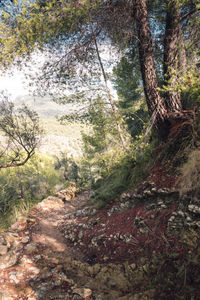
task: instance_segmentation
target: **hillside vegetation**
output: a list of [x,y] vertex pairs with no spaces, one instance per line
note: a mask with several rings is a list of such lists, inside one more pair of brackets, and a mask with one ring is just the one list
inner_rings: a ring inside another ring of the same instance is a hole
[[[13,1],[0,2],[1,13],[0,28],[0,65],[3,71],[10,70],[15,67],[24,69],[36,94],[41,96],[17,98],[15,105],[9,102],[5,94],[1,94],[0,128],[5,140],[0,146],[0,211],[2,232],[0,238],[0,295],[3,299],[66,300],[84,299],[91,300],[193,300],[200,299],[200,169],[199,165],[200,143],[200,31],[200,6],[198,0],[134,0],[128,1],[114,0],[75,1],[57,0]],[[60,120],[60,124],[53,118],[56,114]],[[45,131],[40,128],[39,116]],[[114,88],[117,100],[113,95]]]

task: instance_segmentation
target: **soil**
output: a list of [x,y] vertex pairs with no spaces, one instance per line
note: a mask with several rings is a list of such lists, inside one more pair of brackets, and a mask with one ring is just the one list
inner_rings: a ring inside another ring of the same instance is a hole
[[[196,204],[188,203],[184,209],[179,205],[178,192],[167,182],[164,187],[157,187],[153,182],[144,182],[137,191],[130,190],[122,194],[114,202],[99,210],[92,208],[90,197],[93,191],[89,190],[77,192],[75,186],[47,198],[32,208],[28,216],[24,217],[9,228],[9,230],[0,235],[0,300],[83,300],[135,300],[174,299],[173,294],[181,292],[182,278],[176,279],[176,274],[180,274],[177,268],[177,256],[182,264],[182,258],[194,248],[199,238],[199,231],[192,228],[200,223],[197,218],[200,214],[200,208]],[[165,274],[177,282],[170,290],[163,291]],[[199,300],[199,283],[192,283],[192,293]],[[192,265],[191,274],[187,273],[188,279],[196,269],[196,265]],[[183,226],[187,225],[190,230],[182,232]],[[175,235],[175,231],[180,229],[182,234]],[[184,243],[179,239],[184,235]],[[171,264],[167,263],[172,256]]]
[[[67,193],[59,193],[54,197],[50,197],[44,200],[32,209],[27,219],[18,222],[11,226],[9,232],[16,235],[18,242],[16,247],[12,246],[12,251],[7,251],[14,256],[17,252],[17,262],[13,265],[11,261],[6,269],[3,264],[0,273],[0,299],[5,300],[9,300],[14,299],[18,300],[27,299],[33,300],[40,299],[75,299],[71,288],[73,285],[73,280],[66,278],[66,276],[62,271],[65,262],[75,259],[78,260],[83,260],[83,255],[79,250],[66,244],[66,241],[59,229],[59,224],[63,221],[66,214],[72,213],[77,210],[81,210],[87,205],[90,191],[85,191],[78,194],[75,198]],[[60,281],[56,285],[52,284],[55,273],[55,278],[61,276]],[[85,299],[79,295],[77,299]]]

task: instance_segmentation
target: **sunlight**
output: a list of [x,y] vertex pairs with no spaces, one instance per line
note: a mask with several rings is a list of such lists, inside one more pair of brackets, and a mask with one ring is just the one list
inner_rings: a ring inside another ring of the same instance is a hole
[[20,73],[19,71],[17,72],[13,72],[13,74],[12,76],[6,75],[2,75],[0,72],[0,90],[4,90],[8,92],[14,100],[17,96],[27,95],[28,94],[28,90],[23,83],[25,80],[25,78],[21,71]]

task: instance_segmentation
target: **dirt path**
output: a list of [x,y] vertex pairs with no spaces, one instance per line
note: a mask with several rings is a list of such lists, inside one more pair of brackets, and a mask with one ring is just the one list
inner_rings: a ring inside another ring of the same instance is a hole
[[78,260],[84,258],[80,251],[67,245],[65,239],[59,229],[59,224],[64,220],[66,215],[72,214],[76,211],[83,209],[86,205],[91,191],[84,191],[73,198],[74,194],[67,193],[63,192],[59,193],[55,196],[48,197],[32,209],[27,219],[12,225],[10,231],[6,233],[2,236],[2,244],[0,247],[0,300],[9,300],[14,299],[18,300],[27,299],[31,300],[66,299],[90,299],[90,289],[73,291],[74,282],[72,278],[70,268],[68,268],[69,279],[64,271],[65,265],[74,259]]
[[[172,192],[165,189],[156,191],[153,189],[148,191],[149,199],[141,205],[141,199],[146,199],[146,190],[137,194],[133,191],[125,192],[119,199],[100,210],[91,209],[89,198],[91,191],[83,191],[75,195],[75,188],[71,186],[68,190],[60,192],[53,196],[48,197],[31,209],[29,216],[12,225],[8,231],[0,235],[0,300],[83,300],[142,300],[165,299],[154,296],[158,289],[152,288],[151,281],[155,273],[159,258],[167,247],[173,251],[182,249],[179,244],[168,232],[176,220],[180,221],[180,209],[171,201],[165,201]],[[181,216],[188,217],[185,213],[181,212]]]

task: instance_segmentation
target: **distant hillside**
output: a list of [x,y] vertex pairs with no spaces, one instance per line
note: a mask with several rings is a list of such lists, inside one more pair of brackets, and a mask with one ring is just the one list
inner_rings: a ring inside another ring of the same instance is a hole
[[16,98],[15,103],[16,107],[26,104],[30,108],[31,108],[37,112],[41,120],[45,133],[44,137],[43,137],[40,149],[41,152],[50,154],[55,155],[59,155],[60,152],[66,152],[70,156],[76,157],[82,155],[82,150],[81,131],[85,132],[88,130],[86,126],[80,123],[66,123],[65,125],[61,125],[55,118],[61,116],[72,111],[72,105],[60,105],[56,103],[49,97],[39,97],[25,96],[21,96]]
[[41,118],[48,119],[48,118],[55,119],[57,115],[59,117],[64,114],[68,113],[73,110],[73,109],[71,104],[61,105],[54,102],[51,97],[46,96],[44,97],[36,97],[30,96],[26,95],[28,96],[20,96],[16,97],[15,101],[15,105],[18,106],[25,104],[30,108],[31,108],[37,112]]
[[81,155],[82,153],[82,147],[81,132],[83,131],[85,132],[89,130],[86,126],[79,123],[66,123],[66,125],[61,125],[57,120],[49,119],[44,119],[42,120],[41,120],[44,130],[45,130],[45,134],[42,140],[42,144],[40,148],[40,151],[45,153],[57,155],[61,152],[66,152],[70,156],[76,157]]

